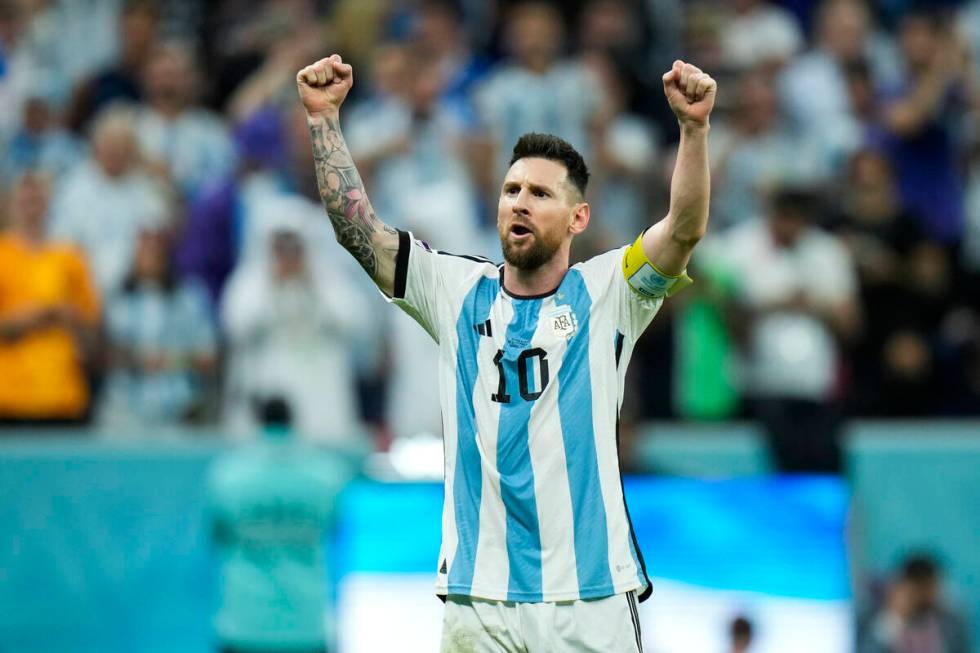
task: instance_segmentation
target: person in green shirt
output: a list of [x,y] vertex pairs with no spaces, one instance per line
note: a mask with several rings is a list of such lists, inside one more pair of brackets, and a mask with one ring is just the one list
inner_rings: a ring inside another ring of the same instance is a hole
[[220,457],[209,471],[210,520],[213,543],[219,558],[220,602],[215,621],[219,650],[226,653],[322,653],[332,649],[328,613],[327,536],[332,525],[337,495],[352,476],[350,461],[341,454],[310,447],[293,439],[289,405],[279,398],[264,402],[259,409],[264,427],[263,441]]

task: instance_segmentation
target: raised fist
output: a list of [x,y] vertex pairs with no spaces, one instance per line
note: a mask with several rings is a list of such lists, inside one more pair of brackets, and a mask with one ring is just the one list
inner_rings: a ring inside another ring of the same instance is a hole
[[352,66],[344,63],[339,55],[334,54],[305,67],[297,73],[296,79],[299,95],[308,114],[337,113],[353,84]]
[[672,69],[662,76],[664,91],[670,106],[681,124],[691,126],[706,126],[714,104],[717,87],[715,80],[694,65],[678,60],[673,63]]

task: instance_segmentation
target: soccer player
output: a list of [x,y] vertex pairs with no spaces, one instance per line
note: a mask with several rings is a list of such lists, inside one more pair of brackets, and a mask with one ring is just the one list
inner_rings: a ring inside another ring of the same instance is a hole
[[445,481],[442,546],[437,564],[437,593],[446,598],[442,651],[599,651],[609,653],[642,651],[636,601],[649,595],[649,582],[626,510],[617,455],[617,420],[623,394],[626,366],[637,339],[668,296],[690,282],[685,271],[693,249],[706,231],[710,186],[707,157],[708,123],[716,92],[716,81],[693,65],[677,60],[663,78],[664,92],[679,121],[681,134],[668,215],[630,244],[569,267],[569,243],[589,226],[590,208],[584,197],[589,173],[581,156],[566,142],[552,135],[528,134],[519,139],[500,191],[497,222],[505,263],[441,252],[377,218],[339,128],[339,109],[353,83],[352,68],[334,54],[298,71],[297,87],[308,116],[316,173],[322,200],[337,237],[391,301],[412,316],[438,342],[441,403],[444,417]]

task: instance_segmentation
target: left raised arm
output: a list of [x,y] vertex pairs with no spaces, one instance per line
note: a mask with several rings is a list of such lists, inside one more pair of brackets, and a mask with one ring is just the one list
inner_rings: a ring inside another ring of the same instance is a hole
[[717,88],[715,80],[696,67],[678,60],[674,62],[672,69],[663,75],[664,92],[671,108],[677,116],[681,131],[680,140],[671,186],[670,206],[667,216],[645,232],[642,242],[643,252],[652,264],[664,275],[676,276],[684,272],[694,248],[707,231],[710,189],[710,176],[708,162],[709,116],[713,107]]

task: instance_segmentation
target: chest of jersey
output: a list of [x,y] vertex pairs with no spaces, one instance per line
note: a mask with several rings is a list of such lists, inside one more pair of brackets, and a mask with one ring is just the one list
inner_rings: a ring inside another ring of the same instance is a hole
[[477,393],[486,394],[486,398],[474,397],[475,402],[488,400],[503,407],[517,403],[536,402],[554,391],[558,376],[572,374],[589,365],[590,306],[582,304],[577,306],[562,293],[545,298],[520,300],[501,297],[493,305],[487,318],[479,322],[480,315],[475,315],[474,329],[480,338],[477,353],[479,374]]

